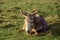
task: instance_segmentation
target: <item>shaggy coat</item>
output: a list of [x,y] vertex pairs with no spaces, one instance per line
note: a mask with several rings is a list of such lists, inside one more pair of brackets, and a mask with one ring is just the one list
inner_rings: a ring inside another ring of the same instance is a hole
[[43,32],[47,30],[48,28],[48,26],[45,20],[42,16],[37,15],[37,11],[33,12],[35,13],[30,14],[27,12],[21,10],[21,11],[25,18],[24,23],[22,30],[24,30],[28,33],[35,32],[36,35],[38,32]]
[[35,28],[37,31],[38,32],[43,32],[47,30],[48,28],[48,26],[46,20],[41,16],[35,16],[35,20],[34,18],[35,22]]

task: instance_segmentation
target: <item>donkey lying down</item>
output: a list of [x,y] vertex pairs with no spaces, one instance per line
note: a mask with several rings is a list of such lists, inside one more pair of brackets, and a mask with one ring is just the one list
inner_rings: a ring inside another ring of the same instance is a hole
[[43,17],[38,15],[38,13],[37,15],[38,11],[34,11],[33,13],[30,13],[20,10],[22,14],[23,14],[25,18],[24,23],[22,30],[26,31],[28,34],[31,33],[29,34],[33,33],[37,34],[39,30],[40,33],[41,32],[47,30],[48,27],[46,22],[44,18]]

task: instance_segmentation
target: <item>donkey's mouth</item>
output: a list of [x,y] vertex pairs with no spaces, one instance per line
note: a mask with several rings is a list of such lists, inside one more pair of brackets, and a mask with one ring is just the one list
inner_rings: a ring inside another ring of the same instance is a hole
[[31,34],[35,34],[34,30],[33,32],[32,30]]

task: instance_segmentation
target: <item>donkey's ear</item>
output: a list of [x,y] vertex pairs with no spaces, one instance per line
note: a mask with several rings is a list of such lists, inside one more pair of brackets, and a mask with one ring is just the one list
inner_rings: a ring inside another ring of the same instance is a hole
[[25,15],[26,17],[28,13],[26,11],[20,10],[21,14]]
[[35,10],[32,12],[34,16],[35,15],[38,13],[38,10]]

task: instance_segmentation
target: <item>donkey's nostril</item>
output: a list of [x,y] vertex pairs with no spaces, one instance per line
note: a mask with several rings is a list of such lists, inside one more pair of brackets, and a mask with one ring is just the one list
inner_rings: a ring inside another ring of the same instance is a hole
[[30,31],[26,31],[29,33],[30,33]]

